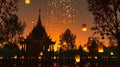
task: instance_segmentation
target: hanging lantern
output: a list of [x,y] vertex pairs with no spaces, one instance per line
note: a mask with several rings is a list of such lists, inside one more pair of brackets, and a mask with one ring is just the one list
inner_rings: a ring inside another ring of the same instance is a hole
[[82,26],[82,31],[87,31],[87,26],[88,25],[84,24]]
[[98,46],[98,52],[100,53],[104,52],[103,46]]
[[25,0],[25,4],[30,4],[30,0]]
[[76,55],[75,57],[75,61],[78,62],[80,62],[80,55]]

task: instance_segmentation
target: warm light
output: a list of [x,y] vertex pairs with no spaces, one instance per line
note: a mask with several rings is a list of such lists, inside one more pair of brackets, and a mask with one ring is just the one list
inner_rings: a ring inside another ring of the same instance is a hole
[[42,50],[40,53],[41,57],[43,54]]
[[63,45],[66,45],[67,44],[65,40],[63,43]]
[[3,59],[2,55],[1,57],[0,55],[0,59]]
[[24,59],[24,56],[21,56],[21,59]]
[[110,51],[110,55],[114,55],[113,51]]
[[56,56],[54,56],[54,59],[56,59]]
[[87,45],[85,45],[84,44],[83,49],[85,52],[89,52]]
[[82,26],[82,31],[87,31],[87,26],[88,25],[84,24]]
[[83,50],[87,50],[88,49],[86,44],[85,46],[84,44],[83,49]]
[[80,55],[76,55],[75,58],[76,62],[80,62]]
[[40,57],[39,55],[38,59],[42,59],[41,55]]
[[50,48],[48,48],[48,51],[50,51]]
[[88,55],[88,59],[91,59],[93,57],[89,56]]
[[14,59],[17,59],[17,55],[16,56],[15,54]]
[[34,21],[32,21],[32,24],[34,24]]
[[97,59],[97,56],[93,57],[96,59]]
[[104,52],[103,46],[98,46],[98,52],[100,53]]
[[25,0],[25,4],[30,4],[30,0]]

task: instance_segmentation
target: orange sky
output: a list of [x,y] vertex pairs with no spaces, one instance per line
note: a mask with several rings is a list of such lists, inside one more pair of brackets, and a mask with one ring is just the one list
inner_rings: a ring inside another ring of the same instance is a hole
[[[90,29],[93,25],[93,18],[89,11],[87,9],[87,5],[86,0],[75,0],[72,4],[71,8],[75,10],[74,11],[70,8],[66,9],[64,7],[65,6],[61,6],[58,8],[62,9],[63,8],[63,10],[67,10],[71,11],[71,14],[70,12],[67,19],[66,16],[61,17],[60,14],[57,14],[57,12],[60,12],[62,14],[64,14],[64,11],[54,10],[56,11],[56,15],[55,13],[51,15],[49,15],[50,11],[48,10],[52,10],[55,8],[51,8],[51,5],[47,4],[48,2],[48,0],[41,0],[42,4],[41,2],[41,14],[42,24],[45,28],[47,33],[49,34],[52,39],[53,40],[58,42],[56,44],[60,43],[57,41],[59,41],[59,37],[68,27],[72,32],[72,33],[76,35],[76,45],[85,44],[87,41],[89,36],[92,36],[92,31]],[[32,29],[35,25],[37,21],[39,12],[40,4],[40,0],[31,0],[31,3],[28,5],[27,6],[24,2],[24,0],[20,0],[19,5],[19,9],[18,14],[20,18],[23,22],[26,22],[27,26],[24,32],[24,36],[27,36]],[[84,33],[81,29],[83,23],[84,25],[84,22],[87,26],[88,30],[85,32]],[[74,2],[77,2],[77,6],[76,4],[73,8],[72,6],[75,4]],[[54,17],[52,17],[51,19],[51,16],[55,16]],[[73,17],[74,18],[69,18],[69,17]],[[75,17],[72,16],[76,15],[75,16]],[[34,21],[34,23],[31,22]],[[55,19],[52,19],[54,18],[55,17]]]

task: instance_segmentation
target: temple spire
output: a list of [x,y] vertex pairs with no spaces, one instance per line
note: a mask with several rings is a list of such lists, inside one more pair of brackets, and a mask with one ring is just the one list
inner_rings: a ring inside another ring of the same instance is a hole
[[41,24],[41,9],[39,9],[39,13],[38,20],[38,24]]

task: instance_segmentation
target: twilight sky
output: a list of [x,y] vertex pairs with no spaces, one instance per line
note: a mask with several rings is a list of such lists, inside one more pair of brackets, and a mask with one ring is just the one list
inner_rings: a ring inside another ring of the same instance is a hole
[[[57,44],[58,44],[59,37],[65,30],[69,28],[72,32],[72,33],[76,35],[76,44],[78,45],[82,44],[82,45],[86,43],[88,39],[89,36],[92,36],[92,31],[90,29],[93,25],[93,17],[89,11],[87,9],[87,4],[86,0],[31,0],[31,3],[28,5],[25,4],[24,0],[20,0],[19,5],[19,7],[18,14],[21,20],[27,24],[27,26],[24,32],[24,36],[27,36],[31,30],[32,30],[36,23],[38,19],[39,9],[40,7],[41,9],[41,18],[42,24],[45,28],[47,33],[49,34],[53,41],[57,41],[56,45]],[[81,30],[82,24],[86,24],[88,28],[89,29],[85,32],[84,32]]]

